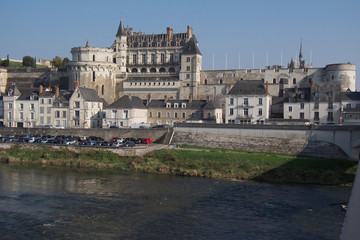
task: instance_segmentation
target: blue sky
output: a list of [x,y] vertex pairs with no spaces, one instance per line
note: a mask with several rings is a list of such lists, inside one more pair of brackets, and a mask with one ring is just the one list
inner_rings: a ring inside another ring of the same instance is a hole
[[[304,0],[300,1],[280,0],[250,0],[246,1],[226,0],[217,1],[185,0],[180,1],[146,0],[129,1],[93,0],[83,1],[77,0],[47,1],[39,0],[29,1],[14,0],[2,2],[0,11],[2,22],[0,33],[0,57],[5,57],[8,53],[12,59],[20,59],[27,54],[38,58],[51,59],[56,56],[71,58],[70,51],[72,47],[84,46],[88,39],[91,46],[108,47],[113,43],[121,17],[123,17],[124,25],[146,33],[166,33],[166,27],[173,27],[174,33],[185,32],[187,25],[191,25],[199,42],[199,48],[203,55],[203,69],[213,69],[213,55],[215,69],[225,69],[227,56],[227,69],[238,69],[240,53],[240,68],[252,68],[254,54],[254,68],[265,68],[267,54],[269,65],[280,64],[282,54],[282,63],[285,67],[292,57],[297,58],[301,38],[303,42],[303,56],[309,63],[311,54],[313,67],[323,67],[327,64],[349,62],[356,64],[359,72],[360,60],[360,33],[359,29],[360,19],[360,1],[354,0],[339,1],[331,0]],[[360,72],[357,73],[357,90],[360,90]]]

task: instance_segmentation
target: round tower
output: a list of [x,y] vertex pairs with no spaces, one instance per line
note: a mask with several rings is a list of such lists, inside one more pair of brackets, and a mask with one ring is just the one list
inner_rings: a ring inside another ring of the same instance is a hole
[[350,89],[351,91],[355,91],[356,73],[356,67],[354,64],[346,63],[342,63],[338,64],[332,64],[326,65],[325,70],[325,75],[323,80],[326,82],[336,82],[340,83],[342,92],[347,90]]
[[126,68],[127,50],[127,39],[126,32],[123,25],[123,20],[121,19],[118,30],[116,36],[116,50],[115,48],[116,54],[115,53],[116,64],[119,66],[120,72],[124,73],[126,72]]

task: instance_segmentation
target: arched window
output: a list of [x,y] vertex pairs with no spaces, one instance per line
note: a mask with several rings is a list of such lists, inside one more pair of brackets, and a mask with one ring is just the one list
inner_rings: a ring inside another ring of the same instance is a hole
[[293,78],[293,84],[296,84],[296,78]]
[[146,68],[142,68],[141,71],[142,73],[146,73],[147,72]]
[[172,67],[170,67],[169,70],[169,72],[175,72],[175,69]]
[[160,67],[159,72],[166,72],[165,69],[166,68],[161,68]]
[[95,55],[93,55],[93,61],[95,61]]
[[273,83],[276,83],[276,78],[273,78]]
[[105,91],[104,90],[104,85],[102,85],[101,93],[103,96]]
[[207,82],[207,79],[205,79],[204,83],[206,86]]
[[156,72],[156,69],[155,68],[151,68],[150,71],[151,72]]
[[138,72],[137,68],[133,68],[132,71],[134,73]]
[[156,47],[157,45],[155,41],[152,42],[152,47]]
[[95,81],[96,80],[95,71],[93,71],[93,81]]
[[223,84],[223,79],[220,79],[219,83],[222,84]]

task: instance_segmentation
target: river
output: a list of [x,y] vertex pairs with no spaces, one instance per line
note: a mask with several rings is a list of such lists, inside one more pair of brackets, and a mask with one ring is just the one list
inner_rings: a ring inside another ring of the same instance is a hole
[[111,170],[84,170],[64,168],[0,164],[0,239],[288,239],[339,239],[344,217],[338,204],[348,201],[351,189],[347,187],[334,187],[291,185],[282,185],[199,178],[169,176],[149,174],[118,172]]

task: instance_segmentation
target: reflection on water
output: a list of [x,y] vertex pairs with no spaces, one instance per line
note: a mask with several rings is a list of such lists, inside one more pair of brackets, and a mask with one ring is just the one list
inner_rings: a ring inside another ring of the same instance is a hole
[[350,188],[323,187],[317,186],[290,186],[195,178],[189,178],[133,173],[121,173],[113,171],[103,171],[37,167],[13,166],[0,163],[0,235],[2,239],[338,239],[344,218],[338,205],[349,200]]

